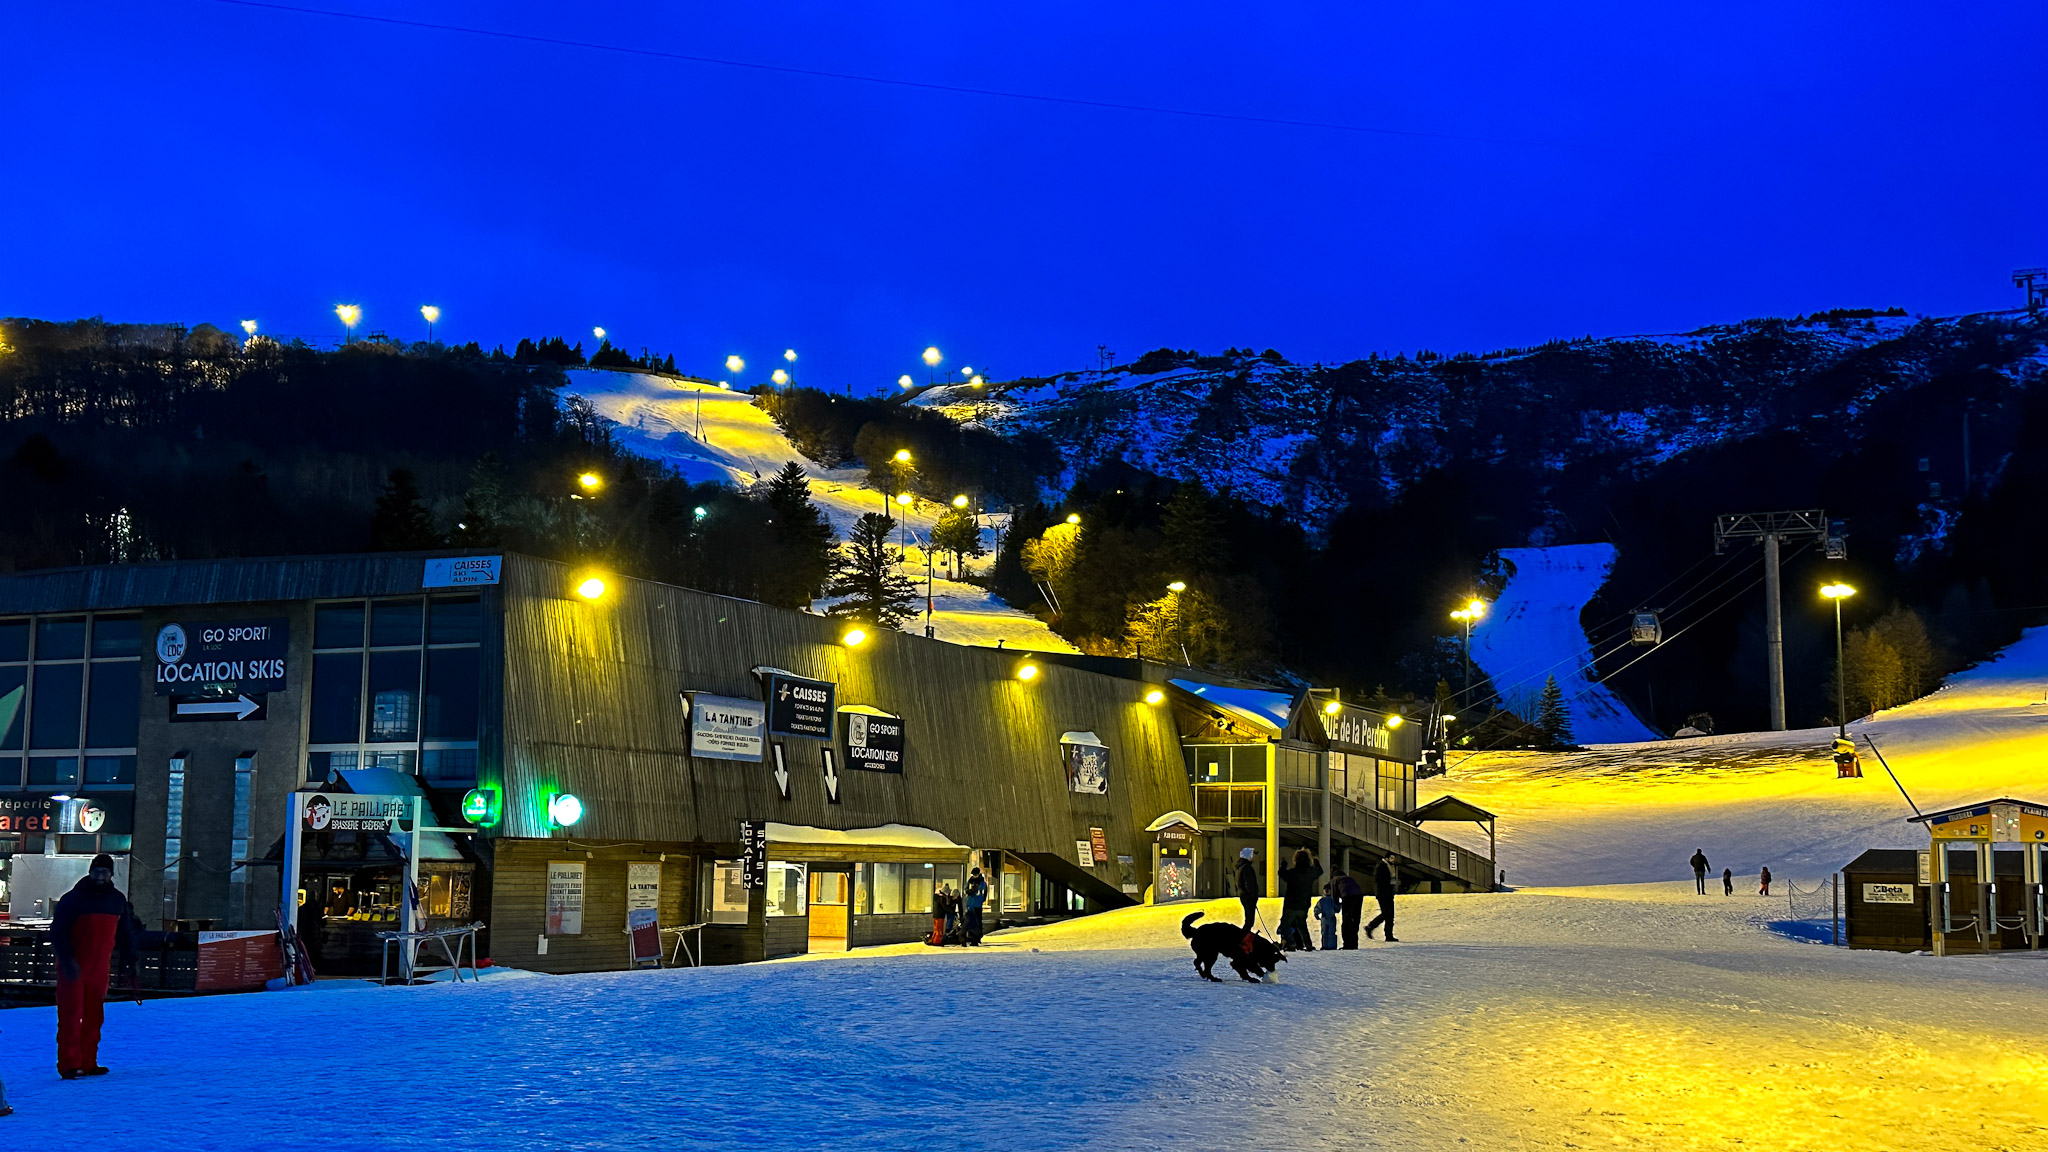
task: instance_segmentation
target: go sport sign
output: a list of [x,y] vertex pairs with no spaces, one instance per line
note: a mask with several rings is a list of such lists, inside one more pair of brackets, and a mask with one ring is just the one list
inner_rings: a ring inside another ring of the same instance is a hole
[[256,694],[285,689],[289,633],[285,618],[191,623],[169,622],[160,627],[155,638],[156,667],[154,681],[156,695],[200,695],[209,691]]

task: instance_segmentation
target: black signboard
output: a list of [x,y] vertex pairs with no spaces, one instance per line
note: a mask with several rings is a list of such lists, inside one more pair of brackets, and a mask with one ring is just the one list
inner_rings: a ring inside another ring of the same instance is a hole
[[903,768],[904,738],[904,722],[901,717],[847,709],[839,712],[841,732],[847,768],[900,773]]
[[61,799],[49,796],[19,794],[0,796],[0,835],[15,833],[38,834],[132,835],[134,828],[134,798],[132,793],[111,793],[99,796],[67,796]]
[[766,884],[767,860],[767,846],[766,821],[740,821],[740,858],[742,887],[746,889],[764,888]]
[[768,706],[768,729],[771,734],[831,740],[833,734],[832,724],[836,686],[832,683],[801,678],[780,673],[766,673],[765,678],[766,702]]
[[156,695],[228,696],[284,690],[288,649],[288,622],[283,618],[186,623],[170,622],[160,627],[154,640],[155,662],[154,682]]

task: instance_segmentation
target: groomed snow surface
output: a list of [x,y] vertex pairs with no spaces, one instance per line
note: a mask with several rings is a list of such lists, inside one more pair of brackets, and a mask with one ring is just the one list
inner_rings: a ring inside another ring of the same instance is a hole
[[287,1148],[577,1150],[667,1148],[907,1149],[1234,1148],[1459,1150],[1576,1148],[2020,1150],[2048,1141],[2047,962],[2039,954],[1943,960],[1797,944],[1751,921],[1781,905],[1752,897],[1693,896],[1689,884],[1400,899],[1398,943],[1294,956],[1272,985],[1201,982],[1177,923],[1194,906],[1230,918],[1235,902],[1141,908],[995,937],[977,951],[906,946],[768,965],[557,977],[498,972],[481,983],[387,990],[340,981],[299,991],[109,1005],[102,1078],[62,1083],[51,1068],[52,1009],[5,1012],[4,1074],[27,1147],[110,1149],[151,1141],[190,1150]]
[[1537,715],[1537,701],[1549,677],[1554,675],[1566,702],[1576,739],[1584,744],[1650,740],[1657,736],[1611,690],[1587,677],[1594,659],[1580,617],[1584,608],[1606,580],[1618,557],[1614,545],[1602,543],[1500,550],[1500,557],[1510,566],[1511,578],[1471,636],[1471,660],[1488,675],[1507,708],[1532,723]]

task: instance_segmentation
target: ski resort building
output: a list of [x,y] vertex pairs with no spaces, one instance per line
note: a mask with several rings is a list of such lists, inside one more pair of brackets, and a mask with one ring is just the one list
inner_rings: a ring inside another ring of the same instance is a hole
[[546,972],[623,968],[651,954],[717,963],[916,939],[928,933],[935,890],[961,891],[976,867],[989,881],[988,924],[1070,915],[1144,901],[1228,894],[1226,861],[1253,845],[1270,877],[1282,854],[1303,845],[1363,876],[1390,851],[1410,889],[1457,891],[1490,887],[1493,861],[1423,832],[1414,822],[1418,726],[1311,691],[1286,692],[1157,664],[963,646],[738,600],[517,555],[381,554],[307,558],[182,561],[0,575],[0,834],[10,916],[32,925],[103,850],[143,920],[186,931],[294,928],[321,973],[377,974],[390,933],[481,925],[481,956]]

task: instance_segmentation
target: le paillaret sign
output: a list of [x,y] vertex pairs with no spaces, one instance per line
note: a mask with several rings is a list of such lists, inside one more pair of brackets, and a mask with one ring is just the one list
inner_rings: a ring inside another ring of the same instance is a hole
[[285,689],[289,623],[283,618],[264,619],[194,623],[168,622],[159,629],[154,642],[156,661],[154,681],[156,695],[193,695],[214,687],[251,695]]

